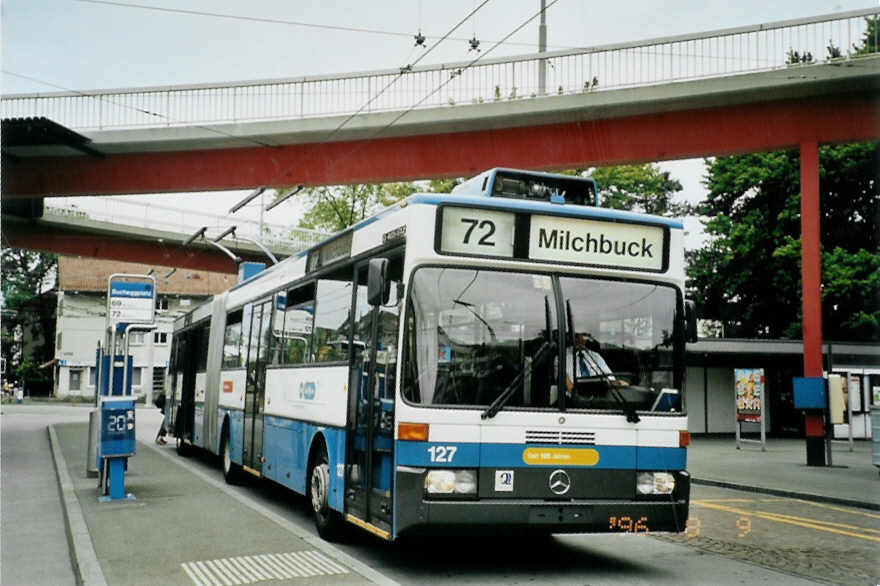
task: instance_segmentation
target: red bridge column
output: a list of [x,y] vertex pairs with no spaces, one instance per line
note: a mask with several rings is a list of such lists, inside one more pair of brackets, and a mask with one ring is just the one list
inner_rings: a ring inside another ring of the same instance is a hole
[[[801,236],[802,282],[802,317],[804,365],[804,377],[823,377],[821,289],[820,221],[818,142],[803,142],[800,146]],[[807,465],[824,466],[824,430],[822,413],[808,412],[805,416],[805,429],[807,453]]]

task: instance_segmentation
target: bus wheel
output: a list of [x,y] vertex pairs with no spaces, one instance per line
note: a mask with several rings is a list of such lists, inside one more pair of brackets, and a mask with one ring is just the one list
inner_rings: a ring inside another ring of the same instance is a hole
[[343,522],[341,515],[329,507],[329,467],[326,449],[322,447],[319,454],[314,461],[309,476],[309,494],[317,530],[322,539],[333,541],[339,538],[341,534]]
[[237,484],[240,480],[240,474],[241,470],[240,466],[232,461],[230,444],[228,431],[224,428],[222,439],[221,458],[223,473],[226,483],[231,484]]

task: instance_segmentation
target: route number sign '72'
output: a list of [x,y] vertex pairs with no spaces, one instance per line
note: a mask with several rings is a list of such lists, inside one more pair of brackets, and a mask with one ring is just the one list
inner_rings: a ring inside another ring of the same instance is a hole
[[481,209],[453,207],[445,207],[443,211],[442,232],[440,246],[440,250],[445,253],[461,254],[513,258],[515,223],[515,215],[511,213]]

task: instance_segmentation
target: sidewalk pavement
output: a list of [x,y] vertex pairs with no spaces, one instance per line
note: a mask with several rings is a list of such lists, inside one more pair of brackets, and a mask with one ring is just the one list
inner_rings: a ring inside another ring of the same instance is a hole
[[737,451],[734,437],[716,438],[692,436],[687,465],[694,484],[704,484],[876,510],[880,510],[880,475],[871,462],[871,440],[855,440],[854,451],[850,452],[848,443],[832,443],[832,467],[806,466],[806,447],[804,439],[768,439],[763,453],[759,444],[745,443]]
[[125,478],[126,491],[134,495],[134,499],[100,503],[96,479],[86,476],[88,424],[69,423],[49,426],[49,436],[56,454],[60,490],[71,540],[72,556],[83,585],[168,584],[250,583],[266,579],[287,579],[298,582],[307,577],[310,584],[394,584],[385,577],[304,529],[277,515],[210,475],[181,465],[181,460],[171,447],[160,448],[138,441],[136,456],[130,459]]

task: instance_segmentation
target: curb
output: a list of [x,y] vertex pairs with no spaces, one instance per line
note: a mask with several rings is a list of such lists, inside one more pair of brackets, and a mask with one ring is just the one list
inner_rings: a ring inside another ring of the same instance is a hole
[[691,484],[711,486],[729,489],[745,491],[817,502],[833,504],[856,508],[871,510],[880,511],[880,504],[853,500],[830,496],[779,489],[769,488],[730,482],[707,479],[700,479],[691,477]]
[[71,478],[55,432],[54,425],[48,425],[49,440],[54,462],[65,522],[65,532],[67,537],[73,569],[78,584],[86,586],[106,586],[106,580],[97,558],[88,528],[85,522],[79,502],[76,496]]

